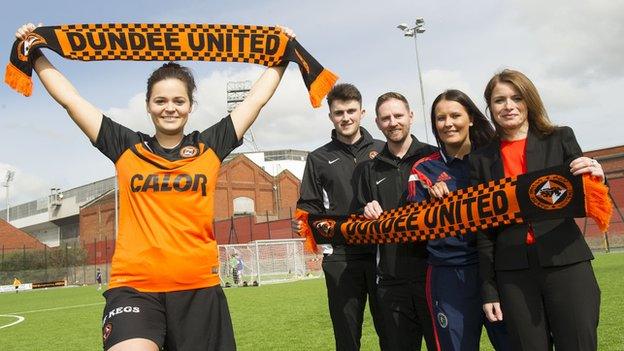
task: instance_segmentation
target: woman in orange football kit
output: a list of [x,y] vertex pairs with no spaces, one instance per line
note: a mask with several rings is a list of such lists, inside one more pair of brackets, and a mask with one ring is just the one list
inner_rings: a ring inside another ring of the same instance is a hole
[[[214,207],[214,193],[221,161],[240,144],[243,136],[275,91],[285,70],[285,65],[268,68],[255,83],[248,95],[229,115],[204,131],[183,134],[194,103],[195,82],[190,70],[175,63],[166,63],[152,73],[147,82],[146,107],[156,131],[154,136],[132,131],[103,115],[101,111],[82,97],[69,81],[37,50],[31,54],[35,71],[51,97],[59,103],[94,145],[115,164],[119,189],[119,232],[114,254],[109,289],[103,294],[106,298],[102,324],[103,348],[110,351],[129,350],[235,350],[236,346],[226,299],[220,286],[218,252],[212,226]],[[28,23],[17,30],[16,37],[22,40],[37,27]],[[290,39],[295,35],[289,28],[280,28]]]

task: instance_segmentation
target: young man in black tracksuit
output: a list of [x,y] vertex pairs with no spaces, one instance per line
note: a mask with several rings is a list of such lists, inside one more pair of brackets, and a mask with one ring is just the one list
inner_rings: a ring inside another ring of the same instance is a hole
[[[360,92],[352,84],[339,84],[334,87],[327,96],[330,111],[329,117],[334,125],[330,142],[312,152],[308,156],[300,191],[300,197],[297,207],[314,214],[348,214],[354,212],[353,174],[356,167],[363,162],[374,158],[383,146],[383,142],[375,139],[359,124],[364,112]],[[337,350],[359,350],[363,318],[367,295],[374,324],[379,337],[380,347],[385,350],[386,341],[381,330],[383,324],[380,318],[381,314],[376,303],[375,246],[338,246],[324,245],[323,250],[324,257],[322,267],[325,275],[330,313],[333,326]]]
[[[377,292],[385,323],[386,334],[390,343],[388,350],[409,351],[420,350],[423,336],[429,350],[436,350],[431,319],[425,294],[427,259],[426,242],[416,244],[395,244],[379,245],[378,275],[379,279]],[[359,169],[356,183],[358,207],[364,208],[364,215],[368,218],[378,218],[382,211],[398,207],[407,203],[409,173],[415,161],[434,152],[437,148],[420,142],[410,132],[413,115],[404,96],[392,92],[381,95],[378,99],[376,106],[376,124],[388,140],[385,147],[372,161],[365,164]]]

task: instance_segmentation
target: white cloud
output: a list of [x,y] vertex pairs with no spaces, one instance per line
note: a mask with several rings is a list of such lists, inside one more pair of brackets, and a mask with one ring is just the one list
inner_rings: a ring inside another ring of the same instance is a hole
[[6,174],[7,170],[13,170],[15,173],[9,188],[9,201],[11,206],[45,196],[49,190],[49,186],[45,180],[34,175],[25,173],[18,167],[0,162],[0,184],[3,185],[0,189],[0,208],[6,208],[6,187],[4,187]]
[[587,94],[587,90],[579,86],[575,80],[567,78],[549,77],[540,77],[534,80],[534,84],[536,85],[548,111],[568,112],[579,108],[579,104],[584,100],[588,98]]
[[[309,144],[310,139],[315,140],[328,138],[329,123],[321,123],[326,121],[326,106],[314,110],[309,103],[306,89],[298,69],[291,67],[285,74],[274,96],[262,110],[257,120],[252,127],[257,143],[262,149],[273,148],[299,148]],[[187,133],[193,130],[203,130],[227,115],[226,84],[231,81],[241,81],[248,80],[254,82],[262,73],[266,69],[256,66],[247,66],[243,69],[216,71],[205,77],[197,77],[197,89],[195,97],[197,103],[186,128]],[[106,110],[105,114],[131,129],[144,132],[148,134],[153,134],[153,126],[145,109],[144,93],[139,93],[130,99],[125,107],[114,107]]]
[[462,73],[456,70],[450,71],[451,70],[434,69],[428,70],[423,73],[423,82],[426,92],[426,96],[428,97],[428,101],[432,101],[441,93],[449,89],[457,89],[464,92],[476,100],[476,96],[472,93],[469,83],[462,77]]
[[526,28],[537,45],[535,54],[547,73],[559,77],[575,77],[582,80],[610,79],[624,74],[624,68],[622,61],[624,54],[624,2],[605,0],[580,1],[558,0],[550,1],[530,0],[516,1],[516,19],[518,24]]
[[105,115],[111,118],[117,122],[133,130],[152,134],[153,126],[146,109],[144,92],[136,95],[130,99],[125,107],[112,107],[107,110],[103,111]]
[[[622,138],[619,134],[618,122],[621,118],[618,109],[606,108],[613,105],[624,85],[624,77],[603,81],[594,81],[582,86],[573,81],[544,80],[537,82],[546,89],[541,89],[541,94],[552,121],[557,124],[570,126],[574,129],[578,141],[583,150],[593,150],[605,147],[622,144]],[[604,106],[598,110],[596,106]]]
[[273,97],[261,112],[258,120],[254,123],[253,128],[257,141],[261,149],[292,148],[304,148],[305,145],[320,146],[323,140],[329,140],[329,132],[331,125],[327,116],[328,111],[325,100],[320,108],[314,109],[309,102],[308,94],[298,69],[293,67],[286,72],[278,89]]

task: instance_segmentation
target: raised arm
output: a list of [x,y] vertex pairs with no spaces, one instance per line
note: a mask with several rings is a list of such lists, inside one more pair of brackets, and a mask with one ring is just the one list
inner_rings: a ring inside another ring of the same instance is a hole
[[[260,111],[273,95],[278,86],[287,66],[283,65],[282,66],[272,67],[268,68],[254,84],[246,98],[230,114],[238,139],[242,138],[246,132],[256,119]],[[295,37],[294,33],[289,28],[279,27],[291,40]]]
[[[60,104],[67,112],[72,119],[91,141],[95,142],[101,125],[102,117],[102,112],[82,97],[68,79],[56,69],[42,53],[40,53],[33,64],[34,69],[45,88],[52,98]],[[22,40],[26,38],[28,34],[36,28],[35,24],[29,23],[19,28],[15,34],[18,39]]]

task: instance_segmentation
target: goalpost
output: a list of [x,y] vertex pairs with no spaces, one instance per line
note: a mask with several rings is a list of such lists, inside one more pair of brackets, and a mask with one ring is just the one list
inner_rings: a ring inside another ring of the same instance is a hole
[[[248,284],[252,286],[255,281],[259,284],[267,284],[294,280],[304,278],[306,273],[305,255],[303,245],[304,239],[298,238],[294,239],[266,240],[259,240],[243,244],[237,244],[219,245],[220,277],[223,284],[235,285],[234,276],[239,274],[238,285]],[[233,271],[237,267],[237,272]]]

